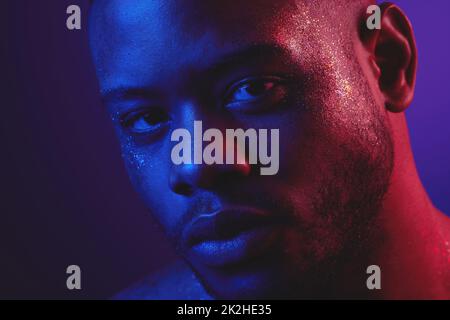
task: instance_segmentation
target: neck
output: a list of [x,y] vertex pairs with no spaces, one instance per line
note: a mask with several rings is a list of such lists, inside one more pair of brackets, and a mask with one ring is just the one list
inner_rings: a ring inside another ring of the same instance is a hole
[[[450,299],[450,219],[434,207],[422,185],[416,169],[410,145],[406,121],[403,114],[389,114],[393,129],[394,155],[394,166],[388,191],[384,198],[381,211],[374,223],[374,235],[370,236],[361,253],[356,259],[350,259],[342,264],[343,268],[335,276],[336,281],[331,287],[331,296],[335,297],[389,299]],[[366,268],[371,265],[376,265],[380,267],[381,275],[381,289],[369,290],[366,285],[366,281],[372,274],[366,274]]]
[[410,146],[406,121],[403,115],[396,114],[391,116],[397,130],[393,132],[395,153],[394,166],[389,190],[385,197],[382,210],[377,221],[381,235],[381,240],[371,260],[381,268],[382,290],[374,290],[376,296],[389,299],[410,298],[418,299],[443,298],[450,298],[450,253],[448,219],[434,207],[420,181],[415,165]]

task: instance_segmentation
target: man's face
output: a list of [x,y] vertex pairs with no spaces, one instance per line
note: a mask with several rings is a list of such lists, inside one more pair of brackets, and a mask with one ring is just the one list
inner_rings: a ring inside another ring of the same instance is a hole
[[[309,288],[326,285],[333,269],[357,254],[357,248],[368,233],[388,184],[392,165],[392,147],[384,109],[374,98],[375,81],[362,71],[355,46],[358,41],[357,15],[330,8],[335,2],[321,1],[242,1],[238,4],[231,1],[138,1],[100,0],[94,6],[91,18],[91,44],[104,101],[113,119],[122,148],[124,160],[133,184],[180,253],[192,267],[212,295],[226,298],[300,296]],[[259,165],[174,165],[171,159],[171,150],[176,143],[171,141],[171,131],[183,127],[192,132],[194,120],[202,120],[203,128],[234,129],[280,129],[279,172],[275,175],[259,175]]]

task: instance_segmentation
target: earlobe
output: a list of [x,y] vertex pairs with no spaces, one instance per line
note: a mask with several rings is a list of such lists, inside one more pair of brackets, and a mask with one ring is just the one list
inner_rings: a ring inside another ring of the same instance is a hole
[[384,98],[386,107],[390,112],[402,112],[409,106],[413,99],[416,75],[417,61],[417,51],[412,27],[410,22],[406,16],[396,5],[389,3],[385,3],[381,5],[382,18],[381,18],[381,30],[370,30],[363,27],[361,31],[361,39],[365,47],[369,52],[369,58],[374,71],[375,76],[378,80],[378,84],[380,91]]

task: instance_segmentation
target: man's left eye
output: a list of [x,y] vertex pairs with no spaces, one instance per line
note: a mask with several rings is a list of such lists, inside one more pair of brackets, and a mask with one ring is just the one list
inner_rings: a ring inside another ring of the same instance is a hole
[[262,108],[280,101],[285,98],[286,93],[286,89],[281,78],[277,77],[262,77],[258,78],[252,78],[243,80],[231,87],[226,96],[225,108],[234,109],[244,111],[257,111]]

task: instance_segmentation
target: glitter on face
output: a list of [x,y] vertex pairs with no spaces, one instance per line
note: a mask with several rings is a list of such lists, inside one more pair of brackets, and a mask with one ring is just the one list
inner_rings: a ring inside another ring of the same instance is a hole
[[148,167],[153,167],[147,153],[145,151],[141,151],[140,149],[135,147],[135,144],[132,137],[128,136],[126,139],[126,143],[122,144],[122,158],[126,161],[127,165],[133,168],[138,171],[142,170]]
[[[320,113],[323,120],[328,122],[330,128],[336,127],[337,131],[345,128],[353,135],[359,136],[364,140],[377,148],[381,148],[383,143],[375,132],[374,127],[374,116],[381,113],[381,108],[377,109],[372,93],[364,79],[361,68],[356,60],[352,39],[353,35],[349,33],[348,23],[356,22],[353,16],[348,16],[342,10],[330,11],[323,6],[332,5],[321,1],[295,1],[297,7],[279,21],[283,22],[277,27],[277,37],[279,41],[288,45],[290,49],[300,62],[312,70],[308,73],[322,80],[319,87],[308,92],[321,92],[310,98],[310,104],[320,106],[316,111]],[[366,108],[370,104],[374,108]],[[348,13],[354,9],[349,8]],[[287,19],[291,23],[285,23]]]

